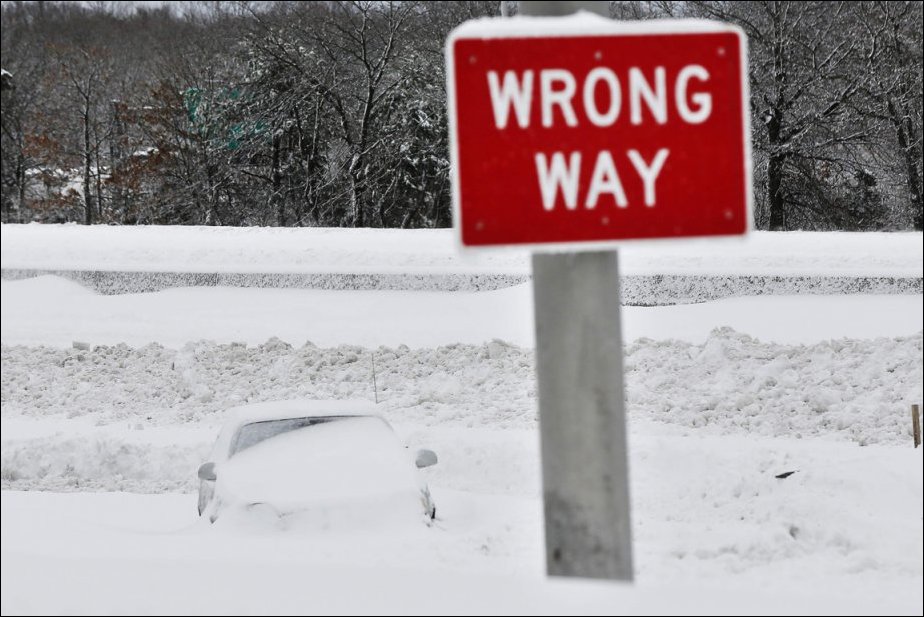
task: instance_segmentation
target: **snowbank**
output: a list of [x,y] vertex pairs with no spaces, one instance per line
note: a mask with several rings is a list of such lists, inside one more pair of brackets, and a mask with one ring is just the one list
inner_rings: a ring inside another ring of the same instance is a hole
[[[498,342],[430,348],[292,347],[276,339],[257,346],[197,342],[174,351],[155,344],[135,349],[126,345],[95,347],[87,350],[2,346],[2,481],[5,488],[138,490],[148,492],[193,488],[191,470],[202,461],[226,408],[246,402],[293,398],[372,399],[371,356],[374,351],[382,413],[395,425],[427,428],[532,429],[536,426],[536,396],[532,351]],[[654,421],[709,435],[758,435],[799,439],[825,438],[865,444],[910,442],[909,405],[922,399],[922,335],[888,339],[827,341],[810,345],[767,344],[727,329],[716,330],[704,344],[641,339],[628,347],[625,365],[631,422]]]
[[[529,275],[529,253],[515,249],[459,255],[450,229],[434,230],[150,226],[0,225],[0,262],[3,270],[237,273],[326,273],[349,274],[380,273],[423,274],[452,273]],[[627,275],[836,276],[899,277],[923,278],[924,274],[924,246],[921,233],[754,232],[745,239],[716,239],[628,244],[620,250],[620,271]]]
[[[524,283],[530,279],[527,274],[427,273],[406,274],[402,273],[248,273],[219,272],[213,273],[187,272],[135,272],[100,270],[43,270],[3,269],[3,281],[23,280],[47,276],[61,277],[106,295],[150,292],[179,287],[245,287],[291,289],[441,291],[477,291],[501,289]],[[861,279],[883,289],[885,293],[898,286],[920,286],[920,280],[903,278],[876,277]],[[836,283],[842,279],[833,279]]]
[[[4,281],[15,281],[50,276],[62,278],[106,295],[144,293],[180,287],[226,287],[360,291],[364,290],[466,292],[498,290],[526,283],[531,277],[525,274],[440,273],[434,274],[370,273],[205,273],[183,272],[136,272],[85,270],[16,270],[4,269],[3,276]],[[621,277],[621,303],[632,306],[658,306],[695,303],[736,296],[809,294],[814,295],[859,294],[920,294],[924,289],[924,280],[912,277],[821,276],[657,275],[629,275]]]
[[[390,421],[432,426],[519,428],[535,426],[535,386],[532,351],[498,342],[481,345],[452,345],[430,348],[292,347],[276,339],[254,346],[199,341],[174,350],[157,345],[134,348],[124,345],[95,347],[87,350],[2,346],[2,384],[3,418],[56,416],[60,418],[90,417],[99,425],[125,421],[146,428],[218,420],[216,413],[242,403],[294,398],[331,399],[373,399],[371,359],[374,351],[380,405]],[[831,436],[863,443],[897,442],[909,439],[908,406],[922,398],[922,335],[866,340],[844,339],[801,346],[764,343],[728,329],[716,330],[704,344],[641,339],[627,347],[625,362],[629,407],[634,418],[646,418],[687,427],[712,427],[714,431],[797,437]]]

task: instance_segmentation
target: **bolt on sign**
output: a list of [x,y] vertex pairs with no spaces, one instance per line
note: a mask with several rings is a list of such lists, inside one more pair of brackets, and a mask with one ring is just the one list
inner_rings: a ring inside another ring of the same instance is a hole
[[563,20],[521,19],[468,22],[453,32],[446,45],[453,169],[455,225],[463,247],[560,244],[571,246],[621,240],[746,234],[751,222],[750,149],[745,37],[739,29],[726,24],[693,20],[614,22],[581,15]]

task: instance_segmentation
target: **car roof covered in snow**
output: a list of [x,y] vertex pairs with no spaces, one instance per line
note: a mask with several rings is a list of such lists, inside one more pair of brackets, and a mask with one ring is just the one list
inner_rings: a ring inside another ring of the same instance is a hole
[[291,399],[286,400],[255,403],[234,407],[227,410],[227,422],[234,421],[244,422],[305,417],[378,415],[375,404],[369,401],[356,399],[346,400]]
[[232,437],[241,426],[254,422],[310,417],[330,417],[334,416],[351,417],[360,417],[371,416],[381,418],[374,403],[364,400],[329,400],[307,399],[291,399],[289,400],[273,401],[250,404],[229,408],[226,412],[226,417],[213,452],[216,457],[226,453]]

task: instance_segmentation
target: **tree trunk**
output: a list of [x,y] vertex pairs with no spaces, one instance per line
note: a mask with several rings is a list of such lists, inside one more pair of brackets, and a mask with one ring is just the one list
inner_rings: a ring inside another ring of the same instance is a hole
[[278,135],[274,135],[272,145],[273,150],[272,155],[272,192],[271,199],[277,213],[277,224],[284,227],[286,223],[285,214],[285,204],[281,194],[280,148],[280,139]]
[[[17,170],[16,174],[18,194],[17,213],[19,223],[25,223],[25,201],[27,178],[25,171],[25,161],[21,154],[19,155],[17,162]],[[21,147],[19,152],[22,152]]]
[[767,169],[768,179],[768,198],[770,215],[769,228],[773,231],[781,231],[786,229],[783,194],[781,190],[783,165],[781,157],[774,155],[769,158]]
[[900,113],[893,99],[889,98],[887,103],[891,121],[895,129],[897,140],[905,162],[906,182],[910,194],[913,218],[913,223],[915,231],[922,231],[922,214],[924,214],[924,206],[922,206],[922,192],[920,171],[918,167],[919,158],[916,154],[909,138],[910,133],[908,124],[910,123],[905,114]]
[[767,166],[767,174],[768,178],[767,193],[770,214],[769,227],[772,231],[786,230],[785,207],[782,189],[784,158],[779,152],[780,144],[780,111],[772,110],[767,121],[768,137],[768,142],[770,154]]
[[99,156],[99,151],[100,149],[97,145],[95,158],[96,164],[95,186],[96,194],[97,218],[98,222],[103,220],[103,200],[101,174],[101,166]]
[[316,194],[313,188],[311,175],[306,179],[302,202],[298,202],[298,226],[305,226],[305,220],[307,217],[309,225],[319,225],[320,223]]
[[206,164],[207,174],[207,189],[208,209],[205,224],[212,226],[218,225],[218,188],[214,176],[214,171],[209,163]]
[[360,186],[360,180],[353,174],[351,174],[351,207],[353,214],[353,227],[355,228],[364,227],[365,223],[363,215],[363,210],[361,200],[359,196]]
[[94,211],[91,194],[91,162],[90,133],[89,112],[87,108],[84,114],[84,172],[83,185],[85,216],[85,224],[89,225],[93,223],[93,219]]
[[789,80],[786,47],[787,30],[782,12],[782,3],[775,2],[770,5],[772,9],[773,37],[773,76],[775,95],[775,101],[770,106],[767,119],[769,159],[767,168],[768,178],[769,228],[774,231],[786,230],[785,206],[782,189],[784,166],[784,157],[781,153],[784,104]]
[[365,226],[363,203],[362,197],[361,162],[359,154],[355,154],[352,159],[349,169],[349,173],[351,186],[350,199],[350,203],[353,216],[352,226],[356,228]]
[[408,208],[405,212],[402,218],[400,225],[400,229],[407,229],[409,225],[412,218],[416,212],[416,208]]

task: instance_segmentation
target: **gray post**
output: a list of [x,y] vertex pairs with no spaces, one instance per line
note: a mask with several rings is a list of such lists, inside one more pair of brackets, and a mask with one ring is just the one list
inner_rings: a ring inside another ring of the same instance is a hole
[[[633,579],[625,408],[617,253],[613,251],[534,255],[532,260],[536,331],[536,357],[538,381],[547,565],[549,575],[611,579],[629,581]],[[608,2],[520,2],[521,15],[564,15],[580,9],[608,15]]]
[[572,14],[579,11],[585,11],[597,14],[605,17],[609,17],[609,2],[605,0],[599,1],[530,1],[522,0],[518,3],[520,15],[543,16],[560,16]]

